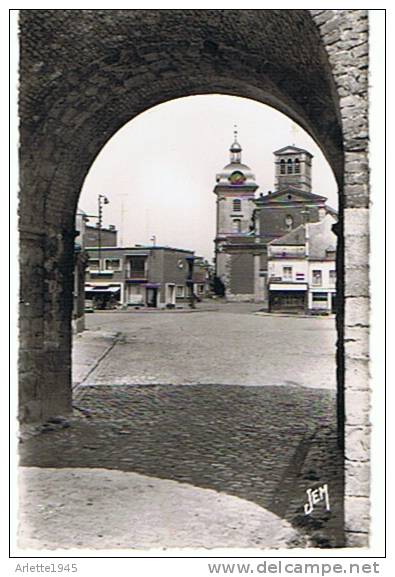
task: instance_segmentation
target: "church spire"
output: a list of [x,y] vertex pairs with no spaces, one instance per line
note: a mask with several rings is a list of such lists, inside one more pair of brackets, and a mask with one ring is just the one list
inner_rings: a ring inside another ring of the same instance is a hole
[[230,149],[230,162],[233,163],[241,163],[241,153],[242,149],[239,143],[238,142],[238,134],[237,125],[234,125],[234,141],[231,146]]

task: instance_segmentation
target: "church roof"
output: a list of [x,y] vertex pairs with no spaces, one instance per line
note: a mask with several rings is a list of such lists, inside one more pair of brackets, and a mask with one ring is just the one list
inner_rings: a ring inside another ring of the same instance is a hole
[[278,199],[282,196],[290,194],[297,197],[301,197],[306,200],[317,202],[324,202],[328,199],[326,197],[313,193],[305,191],[295,187],[289,186],[287,188],[268,194],[259,197],[256,201],[260,204],[267,204]]
[[258,186],[255,181],[255,176],[252,171],[250,167],[242,163],[235,162],[231,162],[224,167],[221,172],[217,174],[216,181],[217,179],[217,186],[231,186],[231,182],[230,183],[229,178],[234,172],[238,172],[242,173],[245,178],[244,183],[232,185],[236,188],[244,186],[254,186],[257,188]]
[[[230,187],[235,190],[242,189],[246,187],[254,187],[254,192],[258,187],[255,181],[255,176],[250,167],[241,162],[241,156],[242,148],[238,140],[238,133],[237,128],[235,125],[234,140],[230,147],[230,162],[216,176],[216,185],[215,190],[219,187],[224,187],[222,186]],[[231,178],[232,174],[235,177]]]
[[308,151],[304,149],[299,148],[292,145],[288,145],[278,150],[273,152],[274,155],[279,155],[288,153],[304,153],[310,156],[310,158],[314,156]]

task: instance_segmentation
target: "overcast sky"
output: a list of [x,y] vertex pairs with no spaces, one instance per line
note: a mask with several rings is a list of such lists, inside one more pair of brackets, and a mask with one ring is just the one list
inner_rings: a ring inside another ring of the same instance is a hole
[[[233,140],[233,126],[237,124],[242,153],[242,161],[253,169],[259,189],[256,194],[274,189],[274,151],[289,144],[308,149],[313,155],[313,192],[327,197],[330,205],[337,209],[337,187],[332,171],[319,148],[307,133],[284,115],[267,106],[251,100],[223,95],[207,95],[187,97],[164,103],[145,112],[128,123],[112,137],[97,157],[86,178],[81,194],[79,207],[89,214],[97,214],[97,194],[105,194],[111,202],[103,208],[103,223],[117,225],[119,245],[150,244],[151,236],[156,235],[156,244],[190,249],[211,260],[213,256],[213,241],[215,234],[215,176],[229,161],[229,148]],[[95,224],[97,220],[91,219],[89,224]]]

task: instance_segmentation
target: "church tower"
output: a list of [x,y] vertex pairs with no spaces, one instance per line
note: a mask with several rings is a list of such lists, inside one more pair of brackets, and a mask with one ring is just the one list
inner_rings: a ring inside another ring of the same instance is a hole
[[[247,264],[246,248],[255,242],[252,230],[252,223],[254,208],[255,192],[258,187],[255,181],[255,177],[250,168],[242,162],[242,149],[238,141],[238,134],[235,128],[234,135],[234,140],[229,150],[230,154],[230,161],[216,177],[216,184],[214,188],[214,192],[217,198],[215,252],[216,276],[224,285],[228,295],[240,292],[245,295],[254,293],[254,286],[242,286],[244,282],[239,279],[240,275],[246,279],[249,273],[244,274],[241,269],[245,267],[250,268],[254,263]],[[236,262],[241,272],[236,274]],[[250,276],[253,280],[253,269]]]
[[311,173],[312,169],[312,154],[305,150],[292,146],[287,146],[274,152],[275,160],[275,191],[277,192],[291,188],[295,188],[310,193],[312,189]]

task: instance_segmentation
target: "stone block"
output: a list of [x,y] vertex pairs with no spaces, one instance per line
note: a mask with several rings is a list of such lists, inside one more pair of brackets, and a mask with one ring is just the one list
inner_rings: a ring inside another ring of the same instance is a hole
[[321,26],[333,18],[333,15],[332,10],[323,10],[325,11],[319,10],[310,10],[310,12],[314,13],[313,16],[317,26]]
[[370,318],[370,311],[369,302],[370,302],[368,297],[345,297],[345,325],[350,327],[355,326],[361,326],[365,327],[369,326]]
[[369,239],[368,235],[362,236],[348,235],[346,231],[344,236],[345,256],[345,263],[346,271],[349,266],[354,267],[368,265],[369,261]]
[[344,97],[340,98],[340,108],[342,109],[348,107],[362,108],[366,106],[366,98],[364,98],[358,95],[351,95]]
[[346,496],[345,499],[345,530],[355,532],[364,532],[368,533],[370,524],[370,506],[369,499],[364,497]]
[[[343,145],[345,151],[358,151],[363,152],[368,150],[368,139],[364,137],[360,137],[357,135],[344,133],[344,140]],[[361,207],[365,208],[369,207],[369,197],[365,195],[352,194],[348,194],[345,198],[345,208],[357,208]]]
[[347,357],[345,359],[345,364],[346,382],[347,390],[364,391],[370,390],[369,360],[365,359],[355,359]]
[[37,395],[38,385],[40,380],[37,374],[31,372],[21,371],[19,375],[20,391],[20,400],[27,399],[35,399]]
[[19,419],[21,423],[28,422],[38,422],[43,420],[43,410],[42,399],[29,399],[24,402],[20,403],[19,412]]
[[340,19],[337,17],[332,13],[331,18],[323,22],[320,27],[320,31],[321,33],[324,37],[324,42],[325,40],[325,36],[335,31],[339,32],[340,23]]
[[41,375],[45,360],[42,350],[35,348],[19,348],[19,366],[21,371],[36,373],[37,375]]
[[[369,188],[368,183],[363,184],[345,184],[344,189],[344,194],[346,198],[352,199],[352,197],[360,195],[365,195],[367,198],[369,194]],[[357,138],[362,140],[366,137],[362,134],[358,134],[358,128],[353,125],[352,129],[348,132],[347,136],[352,139],[353,138]],[[351,205],[349,208],[353,208]]]
[[344,337],[344,345],[345,353],[346,357],[355,358],[360,358],[365,359],[369,358],[369,329],[362,327],[351,327],[345,326]]
[[369,498],[370,490],[370,478],[371,476],[370,463],[362,463],[345,461],[345,492],[346,496],[353,496]]
[[355,172],[351,173],[346,170],[345,177],[345,184],[346,186],[351,185],[357,185],[361,184],[363,185],[368,182],[368,174],[365,172],[361,172],[357,173]]
[[370,421],[370,393],[367,391],[357,391],[347,386],[345,392],[345,421],[347,425],[369,425]]
[[[361,208],[346,208],[344,211],[344,227],[345,235],[356,236],[364,236],[369,234],[369,209]],[[348,168],[346,166],[346,171]],[[356,163],[352,163],[353,165]]]
[[[359,59],[362,59],[368,55],[368,43],[366,42],[352,49],[352,54],[355,58]],[[360,60],[359,65],[361,65],[361,60]]]
[[361,532],[354,532],[346,531],[345,535],[346,543],[346,547],[369,547],[369,534]]
[[369,269],[367,265],[362,266],[347,266],[346,271],[344,282],[344,291],[345,297],[369,297]]
[[347,461],[368,462],[370,459],[370,427],[366,426],[361,426],[349,425],[345,424],[345,458]]

